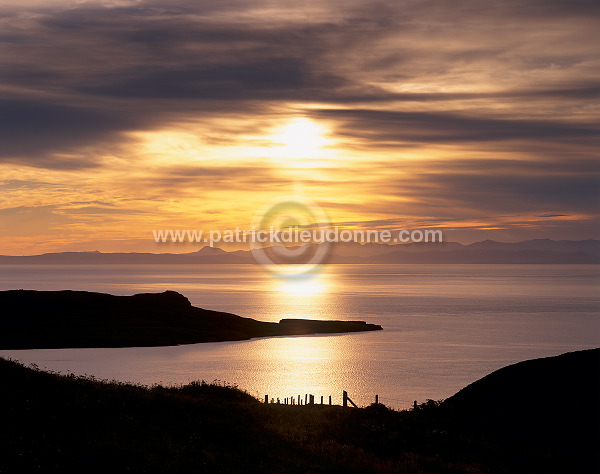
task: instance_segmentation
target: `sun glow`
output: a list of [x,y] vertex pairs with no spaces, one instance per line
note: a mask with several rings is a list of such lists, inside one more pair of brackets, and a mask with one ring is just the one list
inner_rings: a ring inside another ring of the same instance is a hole
[[324,127],[309,119],[305,118],[297,118],[290,121],[286,124],[276,129],[274,135],[270,136],[270,141],[276,145],[273,151],[276,158],[283,161],[287,164],[297,167],[312,167],[319,166],[318,160],[325,158],[331,155],[331,151],[326,148],[333,141],[325,137],[327,131]]

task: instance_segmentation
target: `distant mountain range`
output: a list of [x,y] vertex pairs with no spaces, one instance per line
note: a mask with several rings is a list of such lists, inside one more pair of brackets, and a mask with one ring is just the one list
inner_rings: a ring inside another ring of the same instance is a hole
[[[352,242],[331,244],[325,263],[346,264],[600,264],[600,240],[569,241],[565,240],[536,239],[515,243],[507,243],[488,240],[467,245],[454,242],[429,243],[389,244],[370,243],[362,244]],[[240,250],[229,252],[219,248],[204,247],[196,252],[179,254],[167,253],[116,253],[88,252],[67,252],[25,256],[0,256],[0,264],[251,264],[255,262],[251,251]],[[299,260],[280,263],[301,263]]]

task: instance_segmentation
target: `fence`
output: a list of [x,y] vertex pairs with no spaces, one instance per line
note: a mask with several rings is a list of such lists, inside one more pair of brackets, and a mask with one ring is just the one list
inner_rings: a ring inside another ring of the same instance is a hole
[[[274,403],[272,404],[295,405],[299,406],[306,405],[333,405],[331,394],[326,397],[320,395],[320,402],[319,398],[315,399],[315,395],[311,394],[304,394],[304,396],[300,395],[281,398],[269,397],[269,395],[265,395],[264,400],[265,404]],[[393,405],[394,408],[404,410],[415,409],[417,405],[417,401],[409,401],[391,398],[390,399],[391,403],[388,402],[389,405]],[[347,407],[350,405],[354,407],[358,407],[349,396],[347,391],[342,391],[342,406]],[[379,395],[376,393],[374,400],[374,404],[380,404]]]

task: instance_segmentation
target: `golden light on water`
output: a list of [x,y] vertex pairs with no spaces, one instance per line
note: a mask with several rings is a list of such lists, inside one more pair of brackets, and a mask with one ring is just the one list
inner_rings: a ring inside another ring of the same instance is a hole
[[304,402],[304,394],[315,394],[316,403],[320,403],[320,396],[324,396],[325,404],[329,395],[333,395],[334,403],[341,403],[340,396],[343,390],[350,386],[355,387],[362,386],[362,380],[357,380],[344,368],[353,357],[352,347],[352,336],[343,335],[327,336],[301,336],[252,341],[246,349],[246,353],[255,366],[269,367],[269,376],[264,376],[262,370],[255,374],[256,385],[261,387],[262,391],[259,395],[268,394],[272,397],[280,397],[281,401],[286,397],[293,397],[297,400],[299,394]]
[[312,276],[301,278],[279,278],[277,282],[278,288],[278,294],[283,297],[302,298],[311,298],[316,297],[327,291],[327,283],[325,278],[321,275],[310,275]]
[[[354,379],[344,368],[355,355],[352,351],[353,335],[304,335],[251,341],[245,348],[245,355],[257,366],[270,368],[269,376],[264,377],[261,372],[255,375],[256,384],[262,388],[261,397],[264,393],[282,399],[300,395],[304,403],[304,394],[310,393],[315,395],[318,404],[324,396],[324,402],[328,404],[328,396],[333,395],[335,403],[340,403],[339,394],[348,386],[358,387],[363,381]],[[335,319],[338,314],[335,309],[340,303],[336,288],[335,275],[324,272],[300,277],[271,276],[268,308],[270,312],[268,319],[274,321],[290,318],[301,319]]]
[[[287,337],[251,340],[242,347],[245,359],[254,367],[262,367],[252,377],[257,386],[261,387],[261,397],[265,394],[282,398],[301,395],[303,400],[306,393],[313,393],[319,402],[321,394],[327,400],[328,395],[334,395],[334,403],[340,403],[336,396],[351,383],[342,367],[350,353],[348,338],[328,335],[307,335]],[[263,319],[273,321],[289,318],[308,319],[332,319],[335,314],[331,309],[337,297],[334,291],[335,281],[332,274],[323,273],[295,276],[269,275],[267,286],[268,301],[265,305],[267,312],[263,315]],[[271,371],[278,369],[278,373],[274,376],[272,371],[267,377],[262,370],[266,366]]]
[[268,319],[272,321],[277,321],[288,318],[307,319],[332,319],[330,310],[335,296],[333,289],[335,285],[330,275],[326,273],[308,274],[300,276],[279,276],[272,275],[270,285],[269,297],[270,301]]

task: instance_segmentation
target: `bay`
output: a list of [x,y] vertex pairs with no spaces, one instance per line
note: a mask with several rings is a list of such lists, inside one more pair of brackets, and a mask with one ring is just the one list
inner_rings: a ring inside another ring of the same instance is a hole
[[338,335],[264,338],[244,341],[149,348],[74,349],[0,351],[0,355],[62,373],[88,374],[99,378],[146,384],[182,384],[193,380],[220,381],[237,385],[261,399],[266,394],[279,399],[311,393],[340,404],[343,389],[360,405],[370,404],[378,393],[381,402],[395,408],[408,408],[414,400],[442,399],[496,369],[518,361],[600,346],[600,267],[591,265],[330,265],[308,278],[280,278],[265,272],[262,267],[251,265],[0,265],[0,289],[85,290],[123,295],[174,290],[186,295],[193,305],[268,321],[290,318],[361,320],[383,325],[384,331]]

